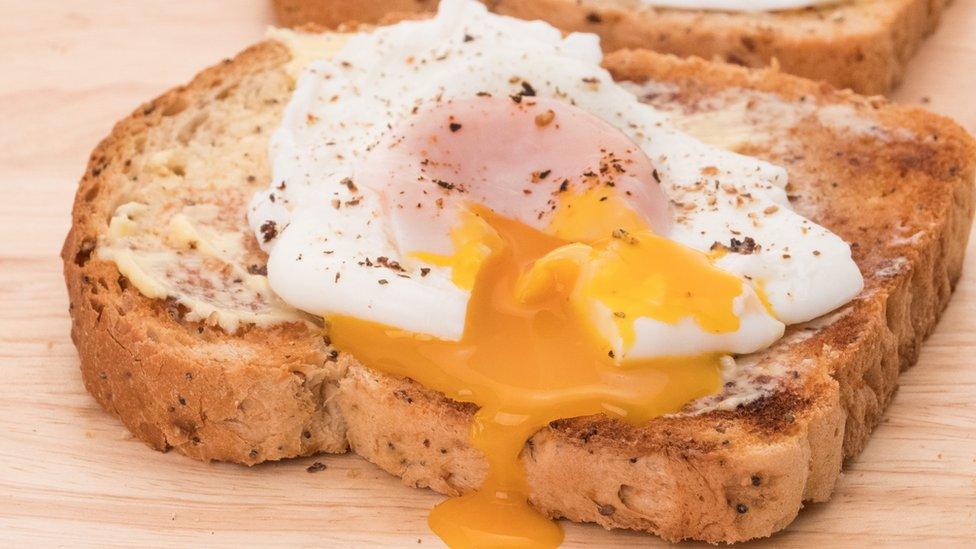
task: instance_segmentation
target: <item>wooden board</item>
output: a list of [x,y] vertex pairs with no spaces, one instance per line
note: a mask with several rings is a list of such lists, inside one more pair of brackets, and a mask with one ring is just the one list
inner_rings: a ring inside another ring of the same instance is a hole
[[[0,374],[0,545],[189,545],[441,545],[425,525],[426,510],[441,498],[428,491],[412,489],[354,456],[329,456],[247,468],[225,464],[202,464],[178,455],[156,453],[134,440],[84,392],[68,331],[67,301],[57,254],[69,222],[69,205],[89,152],[115,121],[139,104],[259,38],[271,20],[266,0],[131,2],[91,0],[85,2],[0,0]],[[789,529],[771,540],[777,546],[938,543],[962,545],[976,536],[976,322],[976,246],[971,246],[966,274],[938,329],[925,346],[918,365],[903,375],[900,391],[864,453],[848,466],[830,503],[809,506]],[[976,126],[976,1],[958,0],[946,13],[944,24],[911,65],[908,80],[896,96],[954,116],[973,133]],[[657,539],[630,533],[606,532],[595,526],[567,525],[567,547],[657,545]],[[328,465],[324,471],[309,474],[305,468],[317,460]]]

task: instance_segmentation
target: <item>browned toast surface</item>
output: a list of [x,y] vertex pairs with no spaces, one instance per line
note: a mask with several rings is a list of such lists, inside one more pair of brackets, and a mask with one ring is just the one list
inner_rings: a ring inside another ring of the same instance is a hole
[[[861,94],[884,94],[899,83],[909,60],[925,36],[934,31],[944,8],[951,0],[868,0],[811,8],[773,12],[723,12],[650,7],[635,0],[482,0],[495,12],[527,19],[542,19],[566,31],[579,31],[597,33],[606,52],[626,48],[645,48],[665,53],[714,59],[752,67],[765,67],[775,60],[784,72],[830,83],[839,88],[851,88]],[[375,23],[392,13],[415,13],[434,9],[437,0],[368,0],[364,2],[344,0],[274,0],[275,10],[281,24],[296,26],[312,22],[332,28],[344,23],[357,22]]]
[[[974,146],[970,137],[944,117],[847,94],[771,71],[758,72],[643,52],[619,52],[605,62],[618,79],[646,82],[640,93],[659,108],[673,112],[676,124],[708,141],[774,161],[788,168],[793,207],[849,240],[866,282],[865,292],[839,312],[799,328],[769,351],[747,360],[752,383],[772,368],[782,371],[766,397],[743,405],[660,419],[639,428],[601,418],[566,419],[533,436],[523,453],[536,506],[552,515],[653,532],[668,539],[739,540],[768,535],[790,523],[803,501],[827,499],[845,458],[857,455],[894,392],[898,371],[914,362],[921,340],[931,331],[957,280],[973,211]],[[72,305],[73,330],[87,389],[134,433],[157,449],[173,447],[192,457],[250,463],[324,451],[343,451],[346,445],[409,483],[453,494],[477,486],[486,466],[467,442],[472,406],[448,401],[408,381],[379,375],[330,349],[314,319],[225,331],[214,317],[197,319],[175,299],[147,299],[98,249],[119,206],[134,200],[161,202],[176,210],[190,201],[220,206],[211,223],[239,236],[246,248],[235,267],[260,274],[263,258],[243,220],[245,199],[268,182],[266,140],[290,94],[289,51],[276,42],[265,42],[134,112],[96,149],[76,197],[72,229],[64,246],[65,273]],[[181,247],[182,257],[193,257],[201,250]]]

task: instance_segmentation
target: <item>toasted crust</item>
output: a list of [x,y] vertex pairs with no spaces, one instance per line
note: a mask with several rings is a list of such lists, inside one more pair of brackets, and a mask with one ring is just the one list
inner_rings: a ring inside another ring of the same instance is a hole
[[[629,48],[645,48],[665,53],[721,60],[750,67],[765,67],[775,60],[784,72],[828,82],[839,88],[850,88],[862,94],[884,94],[899,83],[909,60],[925,36],[934,31],[944,8],[951,0],[865,0],[855,4],[768,13],[725,13],[648,7],[635,0],[482,0],[495,12],[527,19],[542,19],[566,31],[582,31],[599,34],[605,51]],[[427,0],[372,1],[340,0],[274,0],[276,14],[283,25],[294,26],[312,22],[332,27],[348,22],[376,22],[391,13],[415,13],[433,9],[437,1]]]
[[[624,51],[607,57],[606,64],[619,79],[657,82],[647,99],[687,122],[689,131],[701,131],[701,117],[722,116],[722,126],[747,130],[764,139],[745,139],[736,148],[788,167],[794,207],[849,240],[866,281],[865,291],[841,313],[799,329],[759,359],[788,365],[788,378],[776,393],[734,409],[663,418],[638,427],[598,417],[559,421],[535,435],[522,451],[535,505],[548,515],[652,532],[665,538],[731,542],[769,535],[792,522],[803,502],[828,499],[844,459],[858,454],[894,392],[899,371],[913,363],[922,340],[931,331],[958,278],[973,212],[976,144],[953,122],[920,110],[855,96],[769,70],[762,72],[638,51]],[[346,437],[353,450],[411,484],[454,495],[477,486],[485,471],[484,458],[467,443],[473,405],[454,402],[408,381],[374,373],[343,354],[336,363],[317,329],[300,323],[230,335],[201,323],[186,323],[162,301],[146,299],[127,284],[113,264],[99,260],[93,247],[134,174],[128,161],[163,146],[193,109],[215,111],[215,101],[241,94],[248,99],[231,105],[272,124],[288,94],[283,68],[289,54],[279,44],[266,41],[136,111],[95,150],[79,189],[63,256],[72,309],[73,331],[87,388],[106,409],[117,414],[131,431],[158,450],[171,446],[192,457],[248,463],[322,451],[343,451]],[[829,114],[839,106],[870,123],[862,127],[831,127]],[[268,179],[263,150],[248,150],[260,187]],[[251,193],[241,172],[241,193]]]

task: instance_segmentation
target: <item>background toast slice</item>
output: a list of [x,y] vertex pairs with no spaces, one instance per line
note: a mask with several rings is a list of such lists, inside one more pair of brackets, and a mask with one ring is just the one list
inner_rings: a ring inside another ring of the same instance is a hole
[[[869,286],[853,305],[826,321],[797,329],[794,336],[757,359],[757,363],[790,365],[797,378],[760,400],[740,408],[659,420],[639,429],[596,418],[562,421],[532,438],[524,457],[532,479],[534,503],[552,515],[656,532],[663,537],[731,541],[766,535],[788,524],[803,501],[827,499],[844,457],[857,454],[894,390],[898,370],[914,361],[920,341],[930,331],[957,278],[972,212],[973,141],[945,118],[837,92],[772,72],[756,72],[640,52],[625,52],[606,60],[620,78],[657,81],[644,90],[650,101],[675,112],[679,123],[706,139],[780,162],[789,168],[795,207],[849,239]],[[73,228],[63,248],[74,326],[87,387],[104,407],[117,413],[135,434],[157,447],[173,446],[197,458],[252,462],[318,451],[342,450],[344,425],[353,449],[411,483],[451,493],[476,485],[485,468],[480,456],[466,445],[471,406],[450,402],[408,382],[375,375],[343,355],[336,362],[314,323],[299,320],[280,327],[246,329],[232,335],[181,313],[178,303],[147,299],[120,276],[114,264],[99,259],[98,244],[116,207],[159,178],[160,151],[182,151],[186,158],[234,158],[224,171],[245,196],[268,181],[262,142],[288,97],[287,49],[271,41],[251,49],[134,113],[96,151],[77,195]],[[191,161],[172,165],[173,152],[164,155],[174,185],[206,186],[212,174]],[[261,406],[244,405],[258,388]],[[229,186],[209,190],[225,197]],[[340,377],[338,399],[331,398]],[[241,436],[269,432],[272,437]]]
[[[934,31],[948,0],[865,0],[825,7],[762,13],[732,13],[647,7],[636,0],[483,0],[495,12],[527,19],[542,19],[566,31],[592,32],[599,35],[605,51],[627,48],[645,48],[666,53],[715,59],[752,67],[763,67],[776,60],[783,71],[813,79],[826,81],[839,88],[850,88],[862,94],[884,94],[899,83],[909,60],[925,36]],[[282,24],[296,26],[312,22],[332,27],[349,22],[378,22],[389,13],[426,11],[434,8],[437,0],[374,0],[362,1],[336,0],[274,0],[275,11]]]

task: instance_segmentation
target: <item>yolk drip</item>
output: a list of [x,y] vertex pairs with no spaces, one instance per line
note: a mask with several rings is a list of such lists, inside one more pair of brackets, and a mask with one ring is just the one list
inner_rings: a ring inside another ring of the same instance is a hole
[[[427,258],[447,265],[474,267],[475,274],[464,274],[459,281],[470,280],[472,289],[462,340],[445,341],[349,317],[330,317],[330,335],[334,344],[375,370],[412,379],[455,400],[478,404],[470,436],[474,446],[483,452],[490,467],[480,488],[461,497],[448,499],[433,510],[428,523],[452,547],[556,547],[562,540],[561,528],[528,505],[530,486],[519,456],[528,438],[555,420],[603,413],[636,424],[680,409],[685,403],[718,390],[721,382],[719,353],[688,357],[667,357],[619,362],[602,339],[580,317],[580,291],[608,299],[610,308],[622,310],[621,322],[649,312],[669,323],[690,313],[705,329],[730,330],[737,325],[731,300],[741,292],[741,283],[733,292],[730,276],[710,266],[705,257],[633,226],[635,233],[617,231],[616,238],[606,238],[605,227],[571,229],[595,218],[586,215],[565,225],[558,238],[485,209],[474,210],[479,221],[467,220],[468,228],[456,232],[456,251],[469,259]],[[471,252],[479,239],[484,248]],[[590,243],[569,242],[566,237]]]

